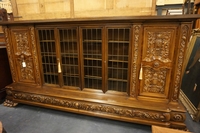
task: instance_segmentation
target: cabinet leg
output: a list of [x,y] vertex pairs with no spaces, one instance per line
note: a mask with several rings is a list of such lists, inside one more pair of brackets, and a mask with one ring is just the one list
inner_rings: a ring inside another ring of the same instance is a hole
[[5,106],[10,107],[14,107],[18,105],[18,103],[16,103],[11,100],[6,99],[3,104]]

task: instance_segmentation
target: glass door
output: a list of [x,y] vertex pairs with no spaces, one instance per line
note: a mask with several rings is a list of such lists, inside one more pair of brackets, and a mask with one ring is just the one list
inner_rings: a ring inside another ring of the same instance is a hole
[[81,29],[82,33],[82,49],[83,51],[81,52],[83,57],[83,70],[84,88],[95,89],[102,89],[102,28],[83,28]]
[[107,56],[108,60],[107,69],[107,89],[110,90],[121,92],[127,92],[128,90],[128,69],[129,63],[128,65],[129,60],[130,42],[130,28],[108,28],[107,31]]
[[77,36],[77,28],[71,28],[67,29],[63,28],[61,29],[59,29],[60,45],[61,60],[61,64],[63,79],[63,85],[65,86],[69,86],[80,87],[80,80],[79,75],[80,77],[79,70],[79,50]]
[[56,55],[55,37],[54,33],[54,29],[39,29],[38,32],[39,42],[41,58],[42,63],[43,77],[44,83],[50,84],[54,84],[58,85],[58,69]]

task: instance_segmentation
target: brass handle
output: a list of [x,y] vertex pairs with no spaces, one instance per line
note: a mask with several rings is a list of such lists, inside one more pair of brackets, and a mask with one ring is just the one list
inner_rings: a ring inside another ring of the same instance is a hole
[[61,71],[61,67],[59,58],[57,59],[58,63],[58,73],[59,73],[63,72]]
[[141,66],[139,76],[139,80],[142,80],[143,76],[143,68],[141,63]]

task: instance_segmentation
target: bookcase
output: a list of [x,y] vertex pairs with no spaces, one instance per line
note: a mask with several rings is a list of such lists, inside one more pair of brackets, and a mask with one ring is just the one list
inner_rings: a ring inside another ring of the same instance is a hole
[[193,21],[200,17],[197,15],[186,15],[182,16],[159,16],[120,17],[77,19],[43,20],[7,22],[1,22],[5,33],[8,55],[13,82],[6,87],[7,96],[4,105],[9,106],[15,106],[19,103],[27,104],[55,109],[94,116],[129,122],[151,125],[156,125],[184,129],[186,116],[184,107],[180,104],[178,99],[180,88],[180,83],[182,76],[182,68],[188,41],[190,37]]

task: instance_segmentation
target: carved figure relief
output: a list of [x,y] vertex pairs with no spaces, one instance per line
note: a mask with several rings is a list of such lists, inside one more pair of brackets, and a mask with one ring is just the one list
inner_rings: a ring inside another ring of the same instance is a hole
[[170,61],[169,56],[170,39],[172,34],[173,33],[169,31],[161,32],[154,32],[148,31],[147,34],[147,48],[146,55],[144,59],[144,61],[148,61],[148,62],[156,60],[156,59],[161,61],[164,62],[168,62]]
[[144,85],[143,92],[159,93],[164,94],[165,88],[166,77],[167,73],[167,69],[162,68],[158,70],[155,70],[152,68],[145,67],[144,70]]

